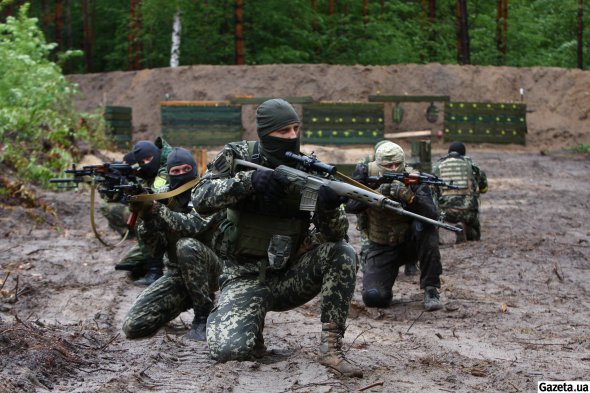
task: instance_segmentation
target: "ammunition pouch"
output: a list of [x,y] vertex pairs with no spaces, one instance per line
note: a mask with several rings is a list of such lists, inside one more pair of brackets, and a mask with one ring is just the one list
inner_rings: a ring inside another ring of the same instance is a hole
[[299,249],[309,225],[308,220],[299,218],[284,218],[273,216],[267,216],[251,212],[228,209],[227,214],[227,219],[220,227],[221,238],[220,252],[222,256],[253,259],[269,259],[268,268],[280,269],[284,267],[292,255]]

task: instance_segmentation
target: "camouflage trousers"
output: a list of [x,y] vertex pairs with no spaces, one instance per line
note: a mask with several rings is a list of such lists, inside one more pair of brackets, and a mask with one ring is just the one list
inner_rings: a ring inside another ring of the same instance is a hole
[[333,322],[344,329],[348,315],[349,306],[354,292],[356,272],[356,254],[351,246],[343,241],[336,243],[325,243],[306,253],[282,271],[266,270],[265,279],[261,280],[255,263],[244,263],[255,267],[248,272],[248,267],[240,271],[244,265],[232,260],[225,261],[222,287],[219,302],[208,318],[207,329],[207,340],[211,357],[219,361],[242,360],[249,358],[258,340],[261,340],[265,317],[268,311],[283,311],[295,308],[304,304],[320,294],[322,299],[321,308],[321,323]]
[[463,223],[465,228],[464,229],[466,240],[473,241],[479,241],[481,237],[481,230],[478,211],[470,209],[448,208],[443,210],[444,220],[451,223]]
[[177,265],[173,267],[169,267],[164,275],[142,292],[135,301],[126,316],[123,325],[123,331],[128,338],[139,338],[153,334],[166,323],[174,319],[181,313],[192,307],[197,315],[207,316],[213,305],[214,292],[218,290],[218,281],[221,270],[220,261],[210,248],[195,239],[183,238],[176,243]]
[[105,200],[101,200],[99,208],[100,211],[107,220],[110,227],[116,231],[122,236],[124,235],[127,230],[127,219],[130,214],[129,208],[126,206],[118,202],[106,202]]

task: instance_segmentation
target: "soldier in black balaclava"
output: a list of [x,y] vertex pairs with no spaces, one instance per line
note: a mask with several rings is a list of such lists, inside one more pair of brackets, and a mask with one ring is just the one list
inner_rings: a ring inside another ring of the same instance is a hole
[[[312,213],[300,210],[301,189],[291,183],[285,175],[272,170],[281,165],[296,166],[296,162],[285,156],[285,152],[299,153],[300,135],[300,120],[290,103],[282,99],[269,99],[257,107],[256,118],[259,141],[244,141],[228,143],[210,165],[207,172],[193,191],[193,202],[197,211],[203,214],[227,211],[227,220],[220,227],[220,243],[219,252],[223,257],[222,287],[217,307],[212,311],[207,324],[207,341],[210,355],[218,361],[243,360],[264,356],[266,352],[263,334],[265,317],[269,311],[285,311],[304,304],[316,296],[321,295],[321,331],[318,362],[340,375],[362,377],[362,370],[348,360],[341,346],[356,279],[356,255],[354,250],[345,240],[348,224],[340,196],[330,188],[323,186],[318,191],[317,210]],[[236,163],[237,159],[257,163],[266,168],[252,169]]]
[[[131,208],[138,210],[143,221],[138,228],[138,232],[143,240],[147,250],[153,255],[157,255],[161,250],[165,250],[166,256],[165,260],[166,273],[142,293],[136,300],[125,318],[123,329],[128,338],[139,338],[152,334],[162,326],[190,308],[195,312],[191,328],[186,335],[188,339],[202,341],[206,339],[206,321],[213,304],[214,294],[218,286],[218,280],[221,270],[221,263],[211,248],[212,241],[216,226],[224,215],[207,218],[200,216],[194,211],[190,200],[191,188],[182,193],[171,198],[166,205],[155,203],[137,206],[133,202]],[[196,163],[191,153],[183,148],[174,148],[167,158],[167,162],[170,190],[175,190],[189,182],[197,179]]]

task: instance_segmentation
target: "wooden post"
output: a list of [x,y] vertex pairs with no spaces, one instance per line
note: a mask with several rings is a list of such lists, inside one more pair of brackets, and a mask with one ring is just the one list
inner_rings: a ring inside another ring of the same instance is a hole
[[207,167],[208,160],[207,159],[207,150],[203,148],[197,148],[196,150],[195,148],[193,155],[197,164],[197,170],[199,177],[203,176],[206,171]]

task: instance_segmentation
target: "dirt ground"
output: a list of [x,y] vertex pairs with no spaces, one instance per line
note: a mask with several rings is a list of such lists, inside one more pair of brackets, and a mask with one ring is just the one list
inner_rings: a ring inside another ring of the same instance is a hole
[[[482,197],[482,241],[453,245],[451,233],[441,231],[441,251],[444,270],[442,292],[445,308],[433,313],[424,312],[417,278],[401,275],[394,287],[394,303],[386,309],[365,309],[360,298],[360,271],[344,342],[348,358],[365,369],[364,379],[337,378],[316,361],[320,328],[318,299],[290,312],[268,314],[264,337],[271,353],[259,361],[216,363],[207,356],[206,344],[187,341],[182,338],[193,316],[187,311],[152,337],[139,340],[125,340],[121,330],[123,317],[142,288],[132,286],[123,273],[113,269],[116,260],[131,243],[108,249],[95,240],[89,225],[89,191],[60,193],[39,191],[46,209],[0,205],[0,392],[351,392],[470,392],[474,391],[513,392],[535,391],[538,380],[588,380],[590,375],[590,212],[590,158],[557,150],[543,153],[517,147],[469,147],[469,153],[488,174],[490,191]],[[119,240],[99,214],[97,221],[100,231],[111,243]],[[359,241],[351,215],[350,240],[358,251]],[[432,157],[441,156],[444,146],[436,145]],[[320,159],[331,153],[321,150]]]

